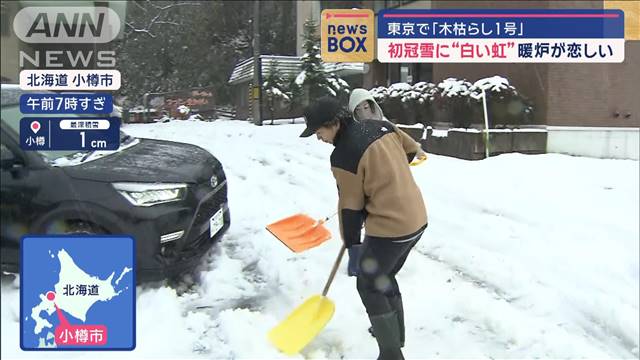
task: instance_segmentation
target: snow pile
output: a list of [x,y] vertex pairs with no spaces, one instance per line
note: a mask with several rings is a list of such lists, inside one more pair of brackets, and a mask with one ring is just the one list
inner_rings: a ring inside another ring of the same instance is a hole
[[415,101],[421,104],[428,103],[434,100],[434,97],[437,91],[437,89],[434,84],[425,82],[419,82],[415,84],[409,89],[405,91],[402,97],[401,101],[405,102],[410,101]]
[[306,73],[305,71],[301,71],[297,76],[295,80],[295,84],[299,86],[301,86],[304,82],[306,78]]
[[[320,52],[321,50],[319,46],[315,45],[313,45],[311,49],[312,49],[313,57],[317,59],[321,59]],[[310,52],[305,52],[300,58],[302,62],[310,60],[312,56],[308,53]]]
[[431,135],[431,136],[438,137],[448,137],[448,130],[444,129],[433,129]]
[[326,80],[328,80],[331,86],[335,89],[339,90],[346,89],[344,88],[349,89],[349,86],[347,82],[342,79],[338,77],[330,77]]
[[509,85],[509,81],[505,78],[497,75],[496,76],[480,79],[473,84],[472,89],[478,88],[482,90],[489,91],[499,92],[506,89],[513,88]]
[[205,119],[202,115],[198,114],[192,114],[185,120],[190,121],[205,121]]
[[480,79],[473,84],[470,89],[470,96],[475,99],[478,100],[482,99],[483,92],[493,92],[498,93],[502,92],[500,99],[508,92],[514,95],[518,95],[517,94],[515,87],[511,86],[506,78],[499,76],[497,76]]
[[186,115],[190,113],[190,108],[188,106],[184,105],[180,105],[177,109],[178,112],[183,115]]
[[410,91],[412,88],[410,84],[406,83],[394,83],[388,88],[389,97],[393,98],[396,97],[403,97],[403,96],[406,91]]
[[92,161],[100,158],[106,156],[116,153],[137,145],[140,141],[137,139],[130,138],[130,139],[120,144],[119,148],[116,150],[108,150],[81,152],[74,153],[66,157],[60,157],[50,161],[49,160],[49,165],[58,167],[73,166]]
[[389,93],[388,89],[387,88],[383,86],[378,86],[380,87],[376,87],[370,90],[371,95],[378,101],[378,98],[384,98],[388,97]]
[[411,125],[397,124],[397,127],[401,128],[416,129],[424,129],[424,124],[419,123],[417,124]]
[[267,94],[267,95],[271,95],[277,98],[281,98],[285,100],[285,101],[289,101],[290,99],[288,95],[284,93],[279,89],[274,87],[273,87],[266,90]]
[[441,96],[452,97],[457,96],[462,97],[470,95],[470,89],[472,86],[472,84],[465,80],[461,80],[453,78],[447,78],[438,84],[438,88],[442,89],[441,92]]
[[[638,358],[639,333],[639,175],[639,161],[591,159],[552,154],[532,156],[509,154],[474,162],[433,155],[422,165],[411,168],[428,207],[430,224],[422,240],[415,247],[398,277],[405,304],[407,339],[403,352],[406,358]],[[104,352],[25,353],[19,349],[19,291],[11,276],[2,278],[2,358],[235,358],[239,359],[288,358],[268,344],[266,333],[307,298],[321,292],[340,247],[338,238],[302,253],[294,254],[263,229],[266,224],[301,211],[319,219],[335,212],[337,196],[328,158],[333,148],[312,138],[298,138],[304,124],[259,127],[240,121],[193,122],[175,121],[158,124],[128,124],[122,129],[131,135],[191,143],[209,150],[220,159],[227,173],[232,226],[217,246],[205,257],[192,286],[187,280],[175,290],[162,283],[137,287],[137,348],[132,352]],[[296,358],[376,358],[378,346],[367,331],[369,324],[355,287],[355,278],[347,277],[344,260],[327,296],[336,303],[336,312],[326,328]],[[326,225],[333,234],[339,234],[335,218]]]

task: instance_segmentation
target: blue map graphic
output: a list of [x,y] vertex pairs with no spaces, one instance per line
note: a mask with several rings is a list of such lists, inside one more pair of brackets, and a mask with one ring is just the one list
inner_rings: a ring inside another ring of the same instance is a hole
[[79,235],[65,236],[54,235],[50,236],[23,236],[21,246],[20,309],[20,345],[23,350],[133,350],[135,346],[135,244],[133,238],[125,236],[89,236]]

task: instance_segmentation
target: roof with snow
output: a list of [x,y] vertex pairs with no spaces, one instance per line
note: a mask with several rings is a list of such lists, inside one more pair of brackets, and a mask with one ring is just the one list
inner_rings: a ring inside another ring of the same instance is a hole
[[[262,76],[267,76],[272,62],[277,61],[277,66],[283,76],[291,78],[296,76],[300,73],[302,64],[301,57],[293,56],[260,55],[261,60]],[[253,77],[253,56],[236,64],[229,79],[228,83],[233,85],[251,81]],[[364,63],[323,63],[326,72],[334,73],[338,75],[345,76],[364,73]]]

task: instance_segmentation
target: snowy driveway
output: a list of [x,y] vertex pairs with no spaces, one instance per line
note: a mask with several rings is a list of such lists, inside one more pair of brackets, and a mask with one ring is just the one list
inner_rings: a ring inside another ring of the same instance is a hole
[[[532,156],[511,154],[474,162],[432,155],[428,161],[413,170],[428,206],[430,226],[398,276],[405,301],[407,342],[404,353],[407,358],[639,358],[639,161],[591,159],[552,154]],[[256,126],[236,121],[201,122],[179,121],[161,124],[127,125],[124,130],[134,136],[186,142],[204,147],[221,160],[227,173],[232,227],[197,273],[196,285],[188,286],[188,280],[176,289],[160,283],[138,287],[137,310],[137,349],[130,353],[26,353],[19,350],[19,291],[9,275],[2,277],[2,358],[105,358],[282,358],[266,341],[266,332],[304,299],[321,291],[340,244],[337,238],[300,255],[291,252],[263,229],[265,224],[300,211],[320,218],[334,213],[337,197],[328,159],[332,147],[314,140],[297,138],[303,125]],[[328,295],[336,302],[336,314],[325,330],[300,355],[306,358],[374,358],[377,354],[376,341],[367,334],[368,321],[355,288],[355,278],[346,277],[346,260]],[[335,220],[327,225],[337,235]]]

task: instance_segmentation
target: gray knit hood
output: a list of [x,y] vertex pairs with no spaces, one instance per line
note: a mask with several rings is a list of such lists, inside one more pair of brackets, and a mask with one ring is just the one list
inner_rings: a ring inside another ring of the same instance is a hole
[[382,110],[369,91],[365,89],[361,88],[355,88],[351,93],[348,106],[350,112],[356,120],[363,120],[361,119],[357,119],[355,114],[355,110],[356,106],[366,100],[371,100],[375,106],[375,110],[376,114],[380,114],[382,116],[377,120],[386,120],[382,111]]

